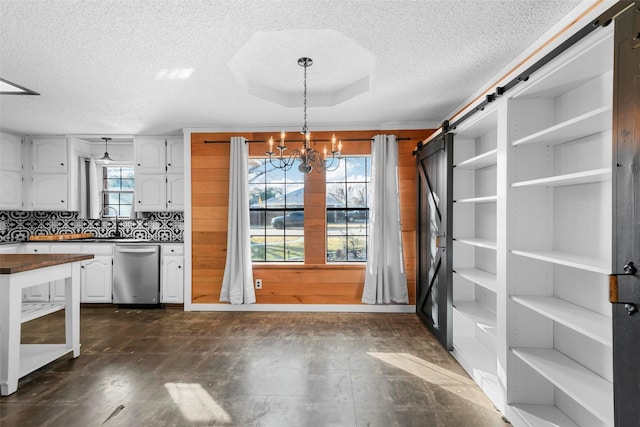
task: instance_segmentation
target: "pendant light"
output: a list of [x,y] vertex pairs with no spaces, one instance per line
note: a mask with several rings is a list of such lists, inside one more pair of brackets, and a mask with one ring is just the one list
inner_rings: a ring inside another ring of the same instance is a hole
[[109,164],[114,161],[110,158],[108,151],[108,141],[112,138],[104,137],[100,139],[103,139],[105,142],[105,152],[102,158],[101,158],[96,161],[102,164]]

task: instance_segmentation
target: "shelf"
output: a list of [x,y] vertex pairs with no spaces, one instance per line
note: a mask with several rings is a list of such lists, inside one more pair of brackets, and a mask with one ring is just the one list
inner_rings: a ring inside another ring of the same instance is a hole
[[563,413],[556,406],[546,405],[518,404],[514,404],[510,407],[531,427],[556,427],[560,426],[565,427],[579,427],[574,422]]
[[23,303],[22,306],[21,319],[21,323],[24,323],[60,310],[62,310],[66,307],[64,302],[59,303]]
[[512,184],[512,187],[516,188],[527,187],[550,187],[576,185],[610,181],[612,174],[610,168],[602,168],[604,169],[599,169],[580,172],[537,179],[517,182]]
[[456,310],[464,316],[471,320],[479,328],[494,338],[496,337],[496,314],[485,307],[473,301],[454,301],[453,305]]
[[489,249],[496,250],[497,248],[496,242],[485,239],[471,238],[454,238],[454,240],[460,243],[478,247]]
[[524,362],[606,424],[613,425],[613,385],[601,377],[554,349],[544,348],[512,348],[512,352]]
[[469,159],[463,161],[454,165],[454,168],[463,169],[468,170],[479,169],[497,164],[497,148],[489,151]]
[[[497,373],[497,368],[496,355],[476,339],[469,337],[453,337],[454,353],[457,352],[462,354],[467,363],[462,365],[469,374],[474,377],[473,372],[479,372],[495,376]],[[474,367],[470,368],[470,363]]]
[[526,307],[576,331],[609,347],[612,347],[612,334],[611,319],[605,316],[558,298],[541,296],[511,296],[514,301]]
[[610,29],[592,38],[582,40],[583,46],[573,53],[563,55],[531,76],[528,83],[524,85],[522,89],[515,89],[512,98],[544,98],[555,97],[571,90],[587,81],[611,70],[613,66],[611,59],[613,58],[613,33]]
[[515,147],[521,145],[534,144],[554,145],[563,143],[607,130],[612,128],[612,106],[605,106],[545,129],[533,134],[515,141],[511,144]]
[[493,195],[495,196],[487,196],[468,198],[454,200],[454,203],[462,203],[492,203],[497,201],[497,195]]
[[66,344],[20,344],[20,350],[19,377],[22,377],[34,371],[68,353],[72,352],[74,350],[66,346]]
[[562,252],[552,251],[533,251],[511,250],[513,254],[552,263],[608,275],[610,272],[610,261],[597,258]]
[[485,271],[480,269],[469,267],[454,267],[454,273],[468,280],[493,292],[496,292],[497,288],[497,279],[496,275]]

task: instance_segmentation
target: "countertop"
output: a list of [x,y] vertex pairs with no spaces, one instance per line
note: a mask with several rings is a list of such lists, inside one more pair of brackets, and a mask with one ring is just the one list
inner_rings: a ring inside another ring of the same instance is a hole
[[11,274],[56,265],[85,260],[94,258],[94,254],[0,254],[0,274]]

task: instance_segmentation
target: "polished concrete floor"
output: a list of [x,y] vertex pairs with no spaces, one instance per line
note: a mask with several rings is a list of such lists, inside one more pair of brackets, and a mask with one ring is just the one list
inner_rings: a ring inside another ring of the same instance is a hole
[[[81,355],[76,360],[66,356],[21,379],[17,393],[0,398],[0,426],[306,426],[506,426],[501,416],[451,356],[443,350],[414,314],[256,313],[184,312],[180,309],[146,310],[109,307],[92,308],[81,309]],[[63,311],[23,325],[22,342],[63,342]]]

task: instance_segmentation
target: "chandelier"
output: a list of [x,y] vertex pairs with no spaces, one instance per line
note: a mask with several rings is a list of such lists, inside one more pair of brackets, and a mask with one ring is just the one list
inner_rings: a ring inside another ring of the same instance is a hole
[[303,173],[307,174],[314,170],[319,173],[336,170],[339,166],[342,143],[341,141],[336,142],[335,134],[332,137],[330,151],[325,145],[322,153],[311,147],[311,135],[307,123],[307,68],[313,64],[312,58],[304,57],[298,59],[298,64],[304,68],[304,123],[301,132],[303,136],[302,147],[294,149],[288,156],[284,156],[287,149],[285,142],[285,131],[281,132],[277,155],[275,155],[273,136],[269,140],[269,149],[266,153],[269,157],[270,163],[276,168],[286,171],[289,171],[297,160],[299,161],[298,170]]

